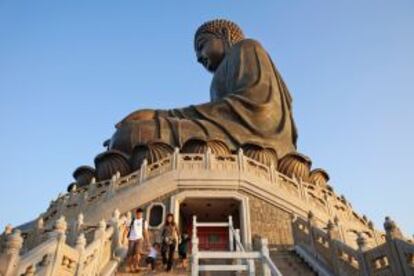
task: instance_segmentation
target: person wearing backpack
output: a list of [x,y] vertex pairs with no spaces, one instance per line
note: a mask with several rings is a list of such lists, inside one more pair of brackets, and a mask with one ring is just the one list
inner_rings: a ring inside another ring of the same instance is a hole
[[148,245],[150,244],[148,240],[148,226],[147,222],[143,218],[143,211],[141,208],[137,208],[135,213],[135,217],[130,220],[126,222],[126,225],[124,233],[124,238],[127,237],[128,239],[127,267],[128,271],[139,271],[139,264],[141,259],[141,255],[145,253],[143,252],[144,246],[144,241]]

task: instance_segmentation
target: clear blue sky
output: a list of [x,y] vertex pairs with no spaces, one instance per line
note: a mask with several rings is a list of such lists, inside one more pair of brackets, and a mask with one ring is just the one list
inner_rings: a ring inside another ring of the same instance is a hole
[[294,113],[299,131],[299,150],[312,158],[316,167],[324,167],[331,175],[331,182],[337,192],[346,196],[358,212],[367,215],[380,229],[385,215],[393,217],[407,234],[414,233],[413,197],[414,117],[413,105],[414,57],[414,1],[253,1],[204,1],[51,1],[0,0],[0,141],[2,156],[0,160],[0,226],[10,223],[16,225],[35,218],[72,181],[71,172],[81,164],[93,164],[94,156],[104,150],[101,143],[114,132],[114,123],[133,110],[140,108],[170,108],[208,101],[210,76],[195,60],[192,44],[195,29],[206,20],[221,17],[233,20],[243,28],[247,36],[259,40],[270,53],[292,92],[294,99]]

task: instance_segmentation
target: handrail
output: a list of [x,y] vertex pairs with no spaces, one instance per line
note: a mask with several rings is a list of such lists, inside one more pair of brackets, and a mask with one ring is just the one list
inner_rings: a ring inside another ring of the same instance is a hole
[[[48,276],[65,274],[70,275],[112,275],[111,273],[116,270],[120,262],[125,256],[125,250],[120,239],[120,233],[123,219],[119,217],[119,213],[116,209],[107,226],[106,220],[101,221],[94,233],[92,241],[88,243],[82,230],[72,233],[67,227],[66,219],[62,217],[56,221],[52,231],[47,234],[47,239],[22,255],[21,252],[23,241],[20,230],[16,229],[13,233],[7,235],[6,238],[8,242],[6,246],[7,252],[0,253],[0,275],[8,276],[17,275],[43,275]],[[67,234],[76,234],[77,236],[75,245],[68,243]]]
[[379,274],[384,275],[414,275],[414,262],[411,256],[414,256],[414,245],[404,240],[400,231],[393,221],[388,218],[385,219],[384,228],[386,232],[385,243],[376,246],[369,249],[365,238],[361,232],[357,233],[356,241],[358,248],[352,248],[341,240],[340,230],[337,224],[329,223],[326,227],[326,232],[315,225],[311,215],[307,221],[300,218],[294,218],[292,221],[292,229],[294,241],[294,250],[300,256],[316,271],[322,275],[344,274],[345,275],[375,275]]
[[262,258],[262,259],[267,265],[271,271],[271,274],[274,275],[282,275],[282,274],[275,264],[273,262],[270,257],[271,256],[265,255]]
[[[197,217],[193,215],[192,255],[192,264],[191,266],[192,276],[198,275],[200,271],[247,271],[249,276],[255,275],[255,267],[254,260],[259,260],[262,264],[262,275],[267,276],[273,275],[274,276],[282,276],[281,272],[278,269],[269,256],[269,252],[267,239],[261,239],[261,251],[246,251],[240,240],[240,236],[239,229],[234,229],[232,218],[230,215],[227,223],[201,223],[197,222]],[[220,226],[229,228],[229,251],[199,251],[199,243],[197,235],[197,227],[201,226],[208,227]],[[199,265],[199,259],[219,259],[236,260],[237,264],[217,265]],[[235,245],[236,249],[234,252],[234,246]],[[244,263],[239,262],[244,260]]]

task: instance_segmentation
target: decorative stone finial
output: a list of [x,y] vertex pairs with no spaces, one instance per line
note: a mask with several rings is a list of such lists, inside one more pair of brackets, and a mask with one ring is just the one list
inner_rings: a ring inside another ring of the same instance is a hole
[[98,227],[94,233],[94,238],[97,239],[98,239],[104,236],[106,228],[107,225],[105,220],[101,220],[98,225]]
[[106,230],[106,226],[107,226],[106,222],[103,218],[99,223],[98,229],[102,231]]
[[21,236],[21,231],[18,229],[14,229],[12,233],[7,236],[6,243],[6,252],[9,254],[18,254],[23,244],[23,239]]
[[360,250],[365,250],[366,248],[366,244],[367,246],[366,240],[362,233],[360,232],[357,233],[357,237],[356,241],[358,246]]
[[142,163],[142,166],[147,166],[148,164],[148,162],[146,158],[145,158]]
[[402,234],[400,230],[396,224],[390,217],[386,216],[385,218],[384,227],[387,236],[393,238],[402,238]]
[[117,209],[115,209],[113,213],[112,218],[114,220],[119,220],[120,216],[120,211]]
[[7,234],[11,234],[13,230],[13,226],[11,224],[7,224],[5,227],[4,234],[9,235]]
[[44,221],[42,216],[41,216],[37,219],[36,224],[36,229],[43,229],[44,227]]
[[78,237],[76,241],[76,247],[78,250],[83,249],[85,248],[86,244],[86,239],[84,233],[82,232]]
[[62,216],[57,220],[56,221],[54,225],[54,232],[56,233],[65,234],[65,233],[67,229],[67,224],[64,216]]
[[368,224],[369,229],[374,230],[374,223],[370,220],[369,219]]

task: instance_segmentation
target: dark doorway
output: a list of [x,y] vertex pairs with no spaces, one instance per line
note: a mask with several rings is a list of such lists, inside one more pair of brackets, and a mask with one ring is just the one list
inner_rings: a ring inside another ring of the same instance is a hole
[[[192,221],[193,215],[197,215],[197,222],[228,222],[228,217],[232,216],[234,228],[239,229],[240,227],[240,201],[230,198],[186,198],[180,205],[180,225],[181,229],[191,235],[192,233]],[[227,250],[229,247],[229,238],[228,227],[199,227],[197,233],[199,240],[199,246],[200,250],[213,250],[217,251]]]

